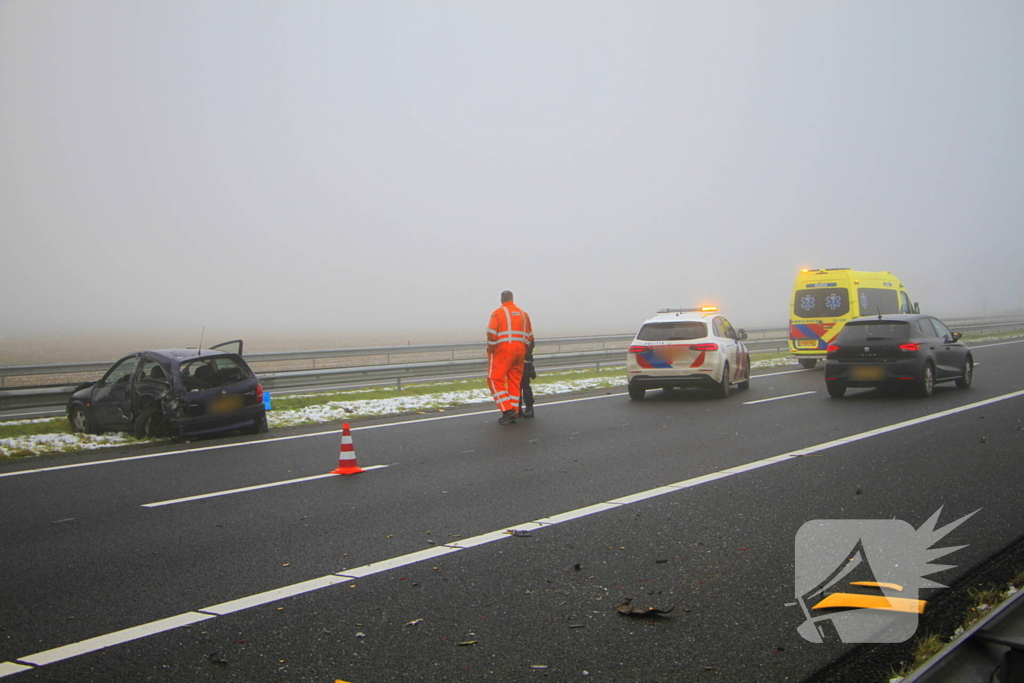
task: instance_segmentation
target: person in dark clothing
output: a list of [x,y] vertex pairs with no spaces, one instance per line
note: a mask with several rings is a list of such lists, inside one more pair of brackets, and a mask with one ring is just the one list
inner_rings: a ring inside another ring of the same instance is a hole
[[521,406],[519,412],[519,416],[525,418],[534,418],[534,397],[531,385],[531,380],[536,378],[537,374],[534,365],[533,353],[534,349],[534,342],[531,341],[526,354],[521,383]]

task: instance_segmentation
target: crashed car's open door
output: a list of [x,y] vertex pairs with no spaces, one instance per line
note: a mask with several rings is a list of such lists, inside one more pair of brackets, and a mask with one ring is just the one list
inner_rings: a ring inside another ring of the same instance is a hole
[[240,356],[242,356],[243,340],[237,339],[218,344],[211,347],[211,350],[217,350],[229,353],[234,353]]

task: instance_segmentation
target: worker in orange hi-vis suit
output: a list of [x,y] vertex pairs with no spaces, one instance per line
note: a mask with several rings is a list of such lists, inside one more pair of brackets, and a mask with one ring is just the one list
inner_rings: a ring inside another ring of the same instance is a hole
[[488,386],[495,401],[502,414],[498,420],[499,424],[515,424],[520,402],[520,387],[527,350],[533,341],[532,325],[527,313],[514,304],[512,291],[504,291],[501,295],[501,305],[491,315],[487,331],[488,371]]

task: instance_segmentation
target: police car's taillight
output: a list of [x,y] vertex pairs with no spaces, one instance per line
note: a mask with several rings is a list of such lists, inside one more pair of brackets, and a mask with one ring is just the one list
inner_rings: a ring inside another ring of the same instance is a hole
[[649,347],[641,345],[631,345],[628,349],[628,353],[636,353],[640,354],[649,351]]
[[690,350],[703,352],[712,351],[717,351],[718,347],[717,343],[704,343],[700,344],[690,345]]

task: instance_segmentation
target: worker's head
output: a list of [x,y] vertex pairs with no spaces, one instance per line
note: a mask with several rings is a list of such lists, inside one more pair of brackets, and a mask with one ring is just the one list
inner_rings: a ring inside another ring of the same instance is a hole
[[506,290],[501,293],[501,303],[504,303],[513,301],[513,294],[510,290]]

